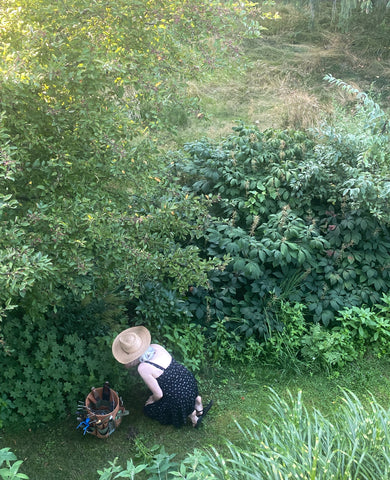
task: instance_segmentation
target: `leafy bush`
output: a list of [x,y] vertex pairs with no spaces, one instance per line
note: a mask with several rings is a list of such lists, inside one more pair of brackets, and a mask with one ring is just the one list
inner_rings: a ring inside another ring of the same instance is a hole
[[318,364],[324,368],[342,367],[347,363],[362,357],[367,354],[372,354],[379,357],[388,355],[390,346],[390,324],[388,316],[390,300],[388,295],[384,295],[381,304],[377,304],[370,308],[365,306],[359,307],[353,307],[342,310],[336,318],[336,325],[331,329],[327,329],[319,324],[311,325],[308,332],[302,336],[300,353],[309,364]]
[[149,326],[154,325],[155,329],[160,329],[167,323],[180,324],[188,322],[191,317],[184,300],[176,291],[164,287],[163,285],[156,282],[147,282],[142,286],[141,294],[135,305],[135,313],[141,317],[144,324]]
[[192,322],[192,316],[184,299],[174,290],[165,288],[160,283],[154,282],[146,282],[141,291],[141,297],[130,307],[139,318],[138,322],[150,329],[153,337],[152,341],[158,342],[165,346],[175,357],[193,371],[195,372],[199,370],[205,358],[205,350],[204,352],[205,339],[202,333],[202,328],[198,325]]
[[189,307],[201,324],[206,324],[208,315],[213,319],[228,318],[227,326],[234,329],[238,326],[242,334],[262,339],[283,326],[277,316],[279,300],[284,299],[307,306],[307,318],[325,325],[334,324],[335,315],[344,308],[377,304],[389,289],[390,267],[388,263],[390,240],[388,206],[390,192],[388,174],[390,153],[387,117],[379,107],[364,94],[356,91],[329,76],[329,80],[357,96],[359,103],[354,117],[345,115],[322,127],[315,133],[268,130],[261,133],[256,127],[241,125],[234,128],[234,134],[216,145],[206,139],[186,145],[186,154],[178,164],[186,184],[191,191],[209,197],[213,219],[198,245],[206,258],[231,258],[226,268],[209,274],[210,290],[197,290],[189,301]]
[[[54,305],[61,304],[63,292],[71,292],[80,299],[89,294],[99,294],[123,284],[130,296],[137,295],[139,286],[149,280],[166,281],[167,276],[175,289],[178,278],[184,282],[179,289],[188,288],[188,283],[206,283],[197,276],[206,265],[197,267],[197,249],[183,247],[180,242],[201,216],[201,206],[191,197],[179,196],[180,187],[168,188],[161,178],[166,162],[159,154],[156,140],[150,132],[174,128],[196,109],[196,99],[188,98],[185,80],[206,74],[227,58],[233,35],[239,43],[248,14],[254,7],[250,2],[223,5],[207,2],[171,2],[149,1],[147,7],[141,2],[96,2],[87,8],[82,0],[55,5],[45,0],[4,0],[1,5],[0,124],[1,157],[0,174],[2,226],[0,249],[3,268],[0,278],[2,308],[8,311],[17,305],[31,314],[33,307],[38,317]],[[226,48],[208,48],[205,43],[211,31],[216,45],[223,44]],[[226,37],[225,23],[229,24],[229,43]],[[192,219],[187,223],[186,212]]]
[[341,326],[337,328],[342,332],[348,331],[355,346],[360,352],[364,353],[368,350],[379,355],[388,354],[390,345],[390,319],[378,314],[375,309],[353,307],[340,312],[340,319]]
[[302,337],[301,342],[301,348],[300,353],[307,364],[312,365],[318,365],[322,368],[330,370],[335,367],[341,368],[347,363],[354,361],[363,353],[353,341],[352,334],[346,328],[342,331],[335,328],[328,329],[319,324],[312,324],[307,334]]

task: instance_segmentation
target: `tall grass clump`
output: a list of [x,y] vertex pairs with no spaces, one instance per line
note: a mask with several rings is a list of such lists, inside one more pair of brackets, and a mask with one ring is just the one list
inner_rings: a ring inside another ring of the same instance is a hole
[[272,390],[271,395],[271,407],[273,414],[273,422],[267,426],[252,419],[252,426],[248,428],[239,427],[244,439],[243,446],[228,444],[229,456],[223,456],[213,449],[208,456],[207,466],[217,479],[227,478],[242,479],[277,479],[298,478],[314,480],[348,480],[377,480],[390,478],[390,452],[389,411],[380,406],[373,397],[367,410],[358,398],[351,392],[344,392],[343,404],[332,420],[327,418],[317,410],[310,414],[304,405],[300,393],[295,401],[289,393],[289,401],[284,401]]

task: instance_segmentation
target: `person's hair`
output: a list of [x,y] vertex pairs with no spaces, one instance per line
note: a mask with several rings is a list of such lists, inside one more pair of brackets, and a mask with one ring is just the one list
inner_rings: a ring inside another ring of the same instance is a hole
[[139,360],[142,364],[142,362],[150,360],[153,356],[154,356],[155,352],[154,348],[151,346],[149,346],[147,350],[139,357]]

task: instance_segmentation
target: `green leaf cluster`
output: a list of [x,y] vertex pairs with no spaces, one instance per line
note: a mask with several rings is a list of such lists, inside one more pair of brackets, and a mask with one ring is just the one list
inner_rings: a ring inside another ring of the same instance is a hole
[[30,477],[18,471],[23,462],[22,460],[17,460],[17,457],[11,452],[9,448],[2,448],[0,451],[0,478],[4,480],[21,479],[27,479]]
[[193,99],[187,99],[185,80],[205,74],[225,59],[226,48],[209,49],[205,43],[212,30],[218,46],[226,41],[225,28],[228,24],[236,39],[240,38],[240,19],[254,6],[248,2],[238,6],[199,2],[156,1],[140,2],[96,2],[88,4],[80,0],[71,0],[56,4],[43,0],[5,0],[0,7],[0,139],[1,143],[0,196],[2,270],[0,274],[3,313],[17,306],[40,315],[61,302],[63,288],[80,298],[124,285],[129,295],[137,295],[142,282],[149,280],[170,281],[173,287],[182,290],[192,283],[205,283],[207,267],[198,257],[196,248],[182,244],[195,231],[205,216],[201,202],[180,192],[180,188],[170,187],[172,180],[166,160],[161,157],[153,132],[176,127],[175,111],[185,116],[196,107]]
[[338,312],[345,308],[379,303],[389,287],[390,218],[388,214],[390,157],[388,121],[383,111],[365,95],[351,89],[360,102],[354,118],[346,114],[312,132],[266,130],[262,132],[256,127],[240,124],[234,128],[234,134],[216,145],[206,139],[186,145],[186,155],[179,165],[188,188],[194,193],[207,196],[211,203],[209,211],[213,218],[201,242],[197,243],[206,257],[231,258],[226,268],[209,274],[210,289],[198,290],[189,300],[190,308],[200,323],[205,324],[209,318],[227,319],[232,330],[238,328],[244,334],[262,339],[283,326],[278,319],[280,299],[301,303],[307,307],[308,319],[327,325],[332,324]]
[[91,387],[102,385],[107,380],[119,390],[124,382],[124,373],[112,358],[111,347],[113,336],[126,325],[123,318],[124,308],[119,298],[111,296],[97,302],[92,298],[87,299],[81,304],[77,304],[73,298],[67,298],[66,305],[38,320],[27,313],[22,317],[15,312],[9,315],[3,326],[4,336],[7,340],[7,351],[0,352],[0,361],[2,392],[5,406],[0,411],[0,417],[5,427],[22,421],[27,424],[42,424],[51,420],[65,418],[70,412],[74,413],[79,401],[84,401],[86,395]]

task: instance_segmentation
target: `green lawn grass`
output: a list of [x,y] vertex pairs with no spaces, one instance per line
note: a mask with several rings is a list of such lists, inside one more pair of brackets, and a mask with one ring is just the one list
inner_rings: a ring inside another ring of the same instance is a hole
[[131,413],[124,417],[121,426],[107,439],[99,439],[76,428],[78,423],[74,414],[70,413],[66,420],[32,428],[22,428],[11,430],[6,425],[1,432],[0,446],[9,447],[23,463],[20,471],[27,474],[31,480],[94,480],[99,478],[97,471],[105,468],[117,456],[119,465],[125,466],[127,460],[132,459],[135,463],[145,461],[154,445],[164,446],[167,453],[176,455],[175,460],[180,460],[195,449],[207,449],[213,446],[220,452],[224,451],[226,439],[239,445],[242,438],[235,422],[248,427],[252,418],[260,422],[269,423],[272,419],[269,401],[270,387],[282,398],[288,399],[288,390],[295,397],[301,390],[304,403],[309,411],[314,408],[327,416],[331,416],[341,404],[342,388],[354,392],[363,403],[368,405],[372,394],[381,405],[387,408],[390,401],[390,361],[370,358],[349,366],[340,374],[315,373],[309,370],[296,373],[260,363],[252,365],[211,368],[204,371],[198,377],[201,392],[205,401],[213,399],[215,403],[200,429],[187,426],[180,429],[161,425],[145,417],[142,412],[143,403],[147,396],[147,392],[141,381],[137,382],[132,391],[121,392],[125,406]]

